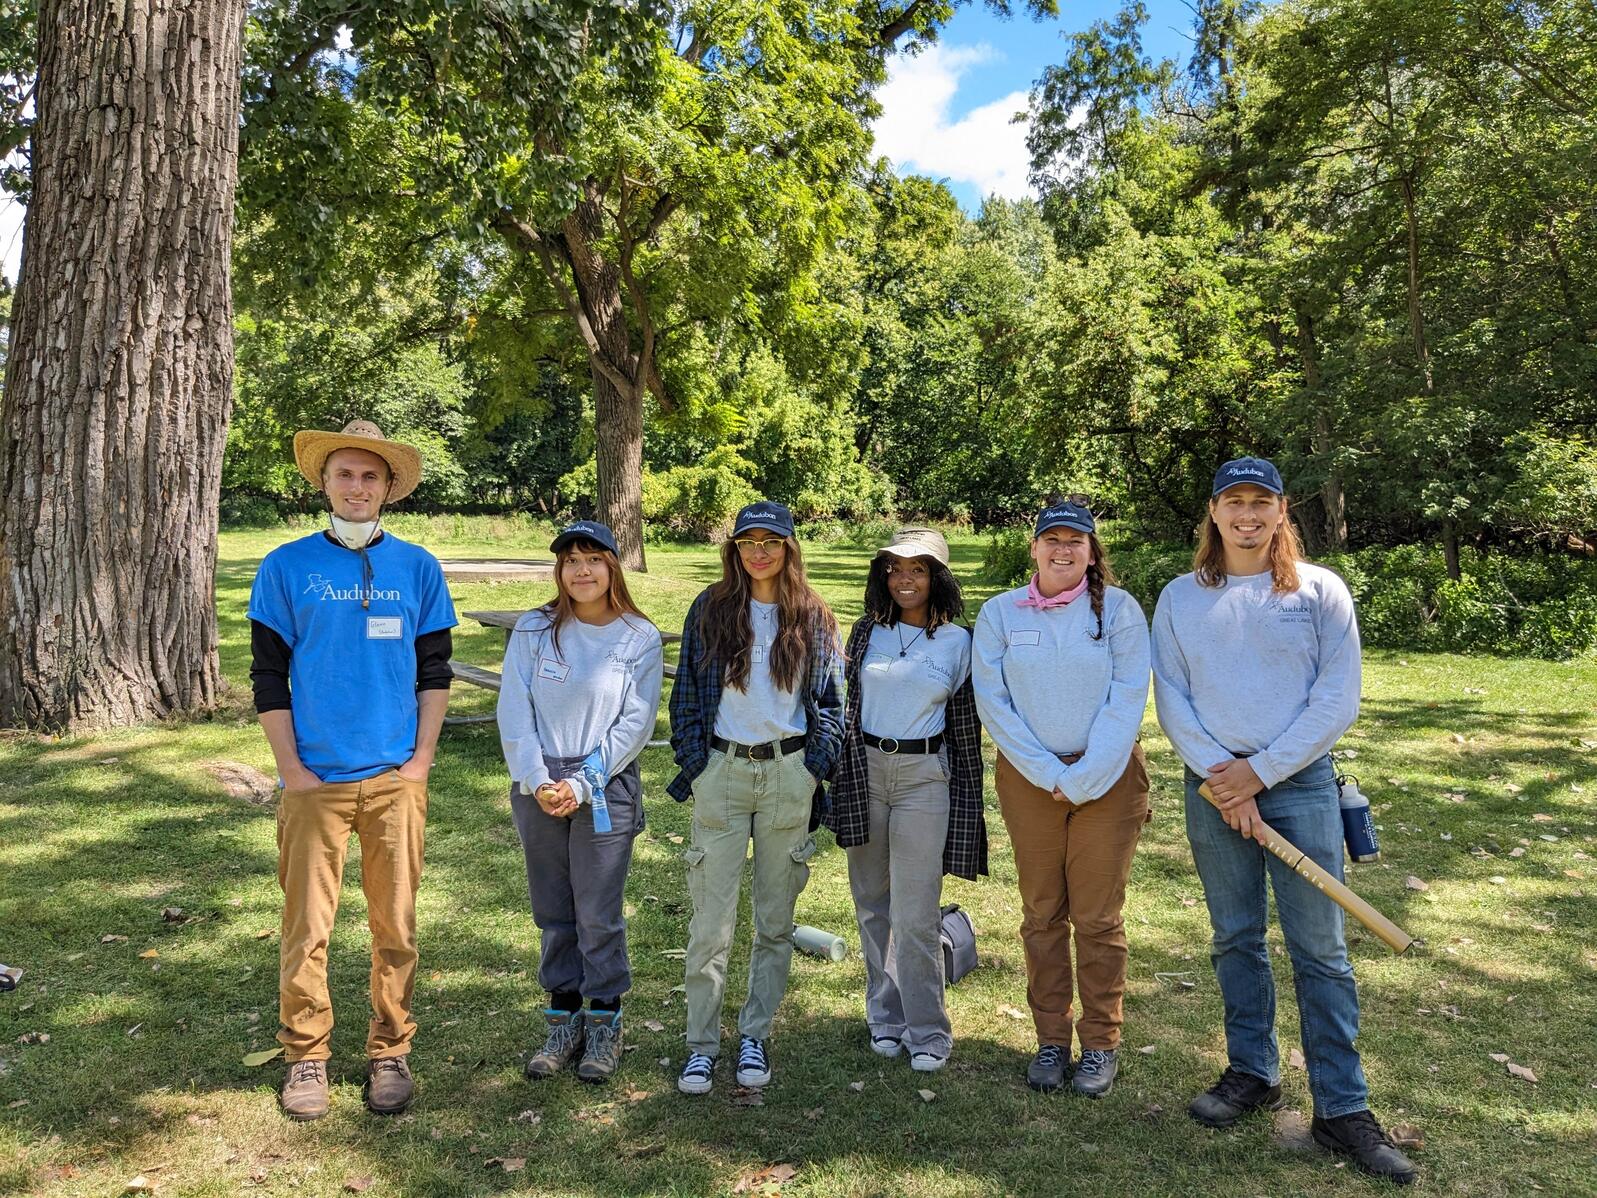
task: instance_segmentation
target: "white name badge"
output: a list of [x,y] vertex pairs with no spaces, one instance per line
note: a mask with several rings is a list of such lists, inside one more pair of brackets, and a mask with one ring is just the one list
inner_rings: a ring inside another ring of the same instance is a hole
[[1035,646],[1040,644],[1040,630],[1034,629],[1017,629],[1011,632],[1010,644],[1017,646]]
[[403,622],[402,617],[390,617],[368,616],[367,621],[367,639],[401,639],[403,630]]
[[751,662],[754,664],[761,664],[765,662],[766,658],[764,646],[756,644],[751,647]]
[[570,668],[569,664],[546,658],[541,658],[539,664],[537,677],[559,683],[563,683],[568,679]]

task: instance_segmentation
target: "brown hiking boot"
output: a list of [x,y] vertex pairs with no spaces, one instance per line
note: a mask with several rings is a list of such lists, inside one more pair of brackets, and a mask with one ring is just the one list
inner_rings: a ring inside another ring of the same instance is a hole
[[373,1113],[384,1115],[399,1114],[407,1108],[414,1094],[414,1084],[408,1064],[408,1057],[403,1055],[372,1060],[369,1064],[366,1088],[366,1104]]
[[579,1080],[590,1083],[601,1083],[610,1079],[618,1069],[623,1051],[621,1013],[590,1010],[586,1016],[586,1050],[576,1070]]
[[307,1059],[289,1063],[280,1092],[280,1106],[286,1117],[298,1121],[311,1121],[325,1116],[329,1109],[329,1086],[326,1060],[319,1059],[311,1060]]
[[530,1080],[537,1080],[553,1076],[583,1055],[585,1043],[583,1012],[571,1012],[548,1009],[545,1013],[548,1035],[543,1047],[529,1058],[525,1066],[525,1076]]

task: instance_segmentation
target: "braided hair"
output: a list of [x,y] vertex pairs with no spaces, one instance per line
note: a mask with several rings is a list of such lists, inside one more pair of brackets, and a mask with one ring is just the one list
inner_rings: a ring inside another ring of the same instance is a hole
[[[1091,639],[1102,640],[1104,633],[1104,595],[1106,587],[1118,583],[1102,543],[1095,533],[1087,533],[1092,559],[1086,573],[1091,608],[1097,621],[1097,630]],[[1086,495],[1072,494],[1064,498],[1069,502],[1091,510],[1091,501]]]

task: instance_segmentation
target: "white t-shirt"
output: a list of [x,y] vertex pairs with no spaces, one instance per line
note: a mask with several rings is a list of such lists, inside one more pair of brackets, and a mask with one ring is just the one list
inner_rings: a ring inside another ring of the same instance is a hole
[[761,744],[803,734],[807,731],[807,718],[802,699],[802,671],[798,688],[786,691],[778,689],[772,676],[770,658],[778,627],[778,606],[751,599],[749,616],[753,632],[749,673],[745,692],[723,685],[713,733],[726,740],[747,745]]
[[965,681],[969,674],[971,636],[963,626],[943,625],[930,637],[921,629],[902,623],[893,628],[878,624],[872,629],[859,675],[862,730],[874,736],[901,739],[925,739],[944,731],[946,701]]

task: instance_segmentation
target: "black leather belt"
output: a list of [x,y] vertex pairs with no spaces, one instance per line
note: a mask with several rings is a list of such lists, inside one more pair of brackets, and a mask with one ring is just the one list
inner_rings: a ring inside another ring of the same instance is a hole
[[862,738],[867,745],[890,755],[901,754],[931,754],[940,751],[945,737],[940,733],[926,739],[916,740],[902,740],[890,737],[886,738],[877,737],[867,732],[861,732]]
[[753,745],[746,745],[728,741],[719,737],[712,737],[711,741],[712,747],[732,756],[752,760],[770,760],[776,758],[778,748],[782,756],[786,756],[805,746],[808,736],[799,735],[776,742],[769,742]]

